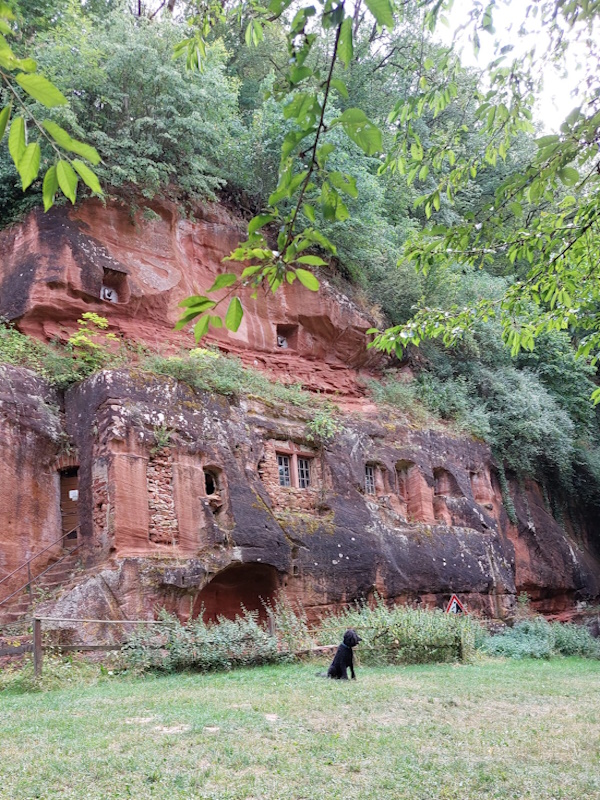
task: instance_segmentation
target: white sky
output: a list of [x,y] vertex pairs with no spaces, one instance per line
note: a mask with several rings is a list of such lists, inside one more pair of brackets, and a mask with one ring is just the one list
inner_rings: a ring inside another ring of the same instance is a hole
[[[514,50],[507,56],[507,62],[528,50],[534,42],[540,52],[545,49],[547,41],[543,31],[526,38],[519,37],[517,33],[525,17],[525,10],[528,3],[523,0],[510,0],[499,4],[494,13],[495,34],[491,35],[484,31],[479,32],[481,47],[478,57],[474,54],[472,45],[464,32],[457,48],[461,53],[461,59],[464,65],[483,69],[495,58],[494,41],[498,40],[503,44],[513,44]],[[561,124],[571,111],[578,103],[571,95],[579,80],[574,58],[570,58],[567,65],[568,71],[567,77],[559,75],[555,69],[550,66],[544,76],[544,87],[534,110],[534,120],[540,123],[544,132],[557,132]],[[435,36],[445,44],[450,44],[457,28],[467,20],[467,11],[472,5],[472,0],[455,0],[453,8],[447,15],[450,23],[449,29],[439,23]]]

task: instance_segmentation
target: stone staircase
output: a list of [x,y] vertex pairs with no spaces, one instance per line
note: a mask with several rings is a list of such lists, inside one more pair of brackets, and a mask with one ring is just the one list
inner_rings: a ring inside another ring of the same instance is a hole
[[50,599],[72,580],[75,571],[82,569],[80,551],[68,554],[47,567],[43,574],[32,579],[31,593],[26,587],[5,604],[0,606],[0,628],[16,623],[31,615],[37,605]]

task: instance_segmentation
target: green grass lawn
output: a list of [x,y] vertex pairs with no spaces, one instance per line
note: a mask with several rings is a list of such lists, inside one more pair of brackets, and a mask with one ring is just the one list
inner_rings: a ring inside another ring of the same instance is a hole
[[64,689],[28,694],[0,693],[0,798],[14,800],[34,798],[169,798],[207,798],[253,800],[340,798],[434,800],[458,800],[528,798],[535,800],[600,800],[600,662],[566,659],[548,662],[492,660],[472,666],[436,665],[400,668],[360,668],[357,682],[335,682],[316,677],[314,664],[244,669],[227,674],[107,679],[93,685],[66,685]]

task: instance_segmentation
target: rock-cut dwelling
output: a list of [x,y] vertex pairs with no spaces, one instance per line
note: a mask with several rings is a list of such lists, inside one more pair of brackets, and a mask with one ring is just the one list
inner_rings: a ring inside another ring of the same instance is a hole
[[[28,369],[0,366],[0,602],[24,583],[20,566],[36,554],[34,573],[50,567],[69,549],[75,552],[56,567],[57,585],[42,610],[64,618],[149,619],[160,605],[186,619],[191,614],[234,616],[243,607],[258,610],[281,589],[314,617],[343,604],[374,596],[442,607],[455,592],[469,608],[499,618],[511,614],[518,593],[526,590],[539,611],[557,614],[600,595],[595,521],[582,509],[580,519],[559,523],[551,514],[538,486],[510,484],[517,522],[508,520],[496,465],[485,444],[441,430],[415,429],[367,399],[363,382],[384,366],[381,357],[366,348],[366,331],[373,323],[352,301],[330,286],[311,294],[297,282],[275,295],[242,296],[247,313],[236,335],[215,329],[210,343],[253,367],[333,398],[343,411],[343,430],[321,448],[309,436],[313,409],[194,391],[187,384],[134,369],[106,370],[59,394]],[[46,215],[36,212],[0,235],[0,314],[38,339],[67,338],[84,310],[107,317],[112,333],[153,346],[194,346],[190,333],[174,331],[181,299],[210,284],[224,268],[221,261],[244,234],[238,222],[219,206],[208,207],[193,220],[179,218],[174,208],[157,204],[153,221],[130,217],[124,206],[88,201],[72,210],[54,209]],[[12,620],[24,611],[21,595],[0,606],[0,619]]]

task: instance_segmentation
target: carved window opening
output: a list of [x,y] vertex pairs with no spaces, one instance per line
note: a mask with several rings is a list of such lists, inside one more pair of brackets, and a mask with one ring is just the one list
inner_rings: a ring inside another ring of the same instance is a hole
[[296,350],[298,345],[298,325],[278,324],[276,327],[276,338],[277,348],[284,349]]
[[79,524],[79,478],[78,476],[79,468],[75,466],[59,470],[60,482],[60,498],[61,530],[63,538],[63,545],[68,547],[70,543],[77,540],[77,528]]
[[434,496],[441,496],[459,498],[463,496],[455,477],[448,471],[442,468],[437,468],[433,470],[434,480]]
[[223,492],[223,482],[220,469],[211,466],[203,469],[204,477],[204,483],[205,493],[210,507],[213,513],[217,515],[221,512],[224,507],[224,500],[222,496]]
[[204,470],[205,486],[205,491],[207,496],[212,495],[218,493],[219,489],[218,479],[217,475],[213,472],[209,470]]
[[365,467],[365,494],[375,496],[376,494],[376,487],[375,466],[367,464]]
[[300,489],[307,488],[311,485],[311,459],[298,457],[297,461],[298,465],[298,484]]
[[291,487],[290,456],[278,454],[277,456],[279,475],[279,485],[283,487]]
[[283,453],[277,452],[277,458],[279,485],[286,488],[307,489],[312,487],[313,483],[313,457],[305,453],[299,454],[296,452]]
[[104,267],[100,296],[103,301],[119,304],[128,302],[130,295],[130,291],[126,273]]
[[415,466],[414,462],[406,461],[401,461],[396,464],[397,485],[399,498],[404,502],[407,503],[409,499],[409,473]]

